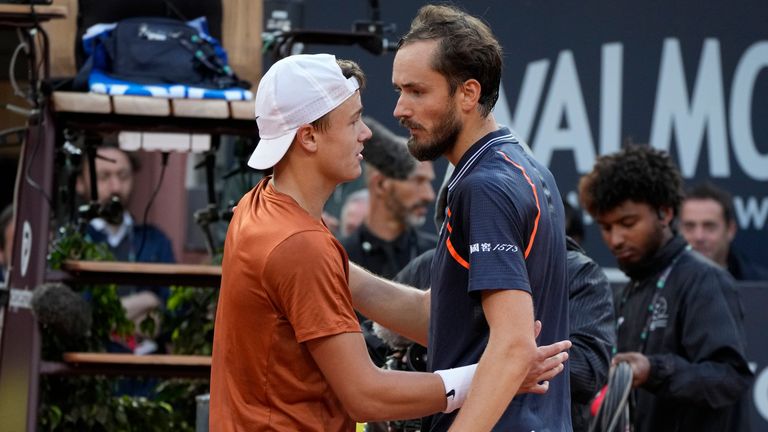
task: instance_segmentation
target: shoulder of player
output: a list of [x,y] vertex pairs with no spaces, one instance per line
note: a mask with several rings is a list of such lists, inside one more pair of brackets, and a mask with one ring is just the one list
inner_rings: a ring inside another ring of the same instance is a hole
[[532,186],[519,170],[495,169],[479,169],[471,172],[454,187],[451,194],[459,198],[462,202],[491,201],[498,204],[509,203],[514,206],[535,207],[535,197],[532,193]]
[[289,245],[296,246],[310,250],[321,248],[333,248],[342,247],[338,240],[328,230],[319,227],[315,228],[309,228],[299,229],[288,232],[278,244],[283,245]]

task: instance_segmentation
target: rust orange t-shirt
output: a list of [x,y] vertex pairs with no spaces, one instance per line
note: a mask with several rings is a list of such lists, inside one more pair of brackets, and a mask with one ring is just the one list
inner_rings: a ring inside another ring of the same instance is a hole
[[323,224],[311,216],[290,197],[275,190],[267,177],[239,201],[228,229],[224,250],[221,287],[215,322],[211,377],[210,431],[353,431],[355,425],[330,387],[304,344],[308,340],[348,332],[361,332],[352,307],[348,283],[348,258],[343,248]]

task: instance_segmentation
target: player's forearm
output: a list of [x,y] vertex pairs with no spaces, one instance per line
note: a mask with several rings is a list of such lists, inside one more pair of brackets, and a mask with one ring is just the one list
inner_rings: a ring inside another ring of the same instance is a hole
[[350,262],[350,288],[354,306],[364,315],[397,333],[426,346],[429,321],[429,293],[384,279],[374,275]]
[[419,373],[398,371],[378,370],[378,373],[371,377],[369,382],[360,384],[361,393],[357,403],[350,409],[352,417],[357,421],[378,421],[417,418],[433,414],[442,411],[446,405],[445,389],[442,380],[438,375],[431,373]]
[[487,431],[492,429],[507,407],[525,378],[536,354],[536,347],[533,338],[518,337],[512,341],[500,336],[497,340],[492,336],[478,366],[469,394],[450,430],[455,431]]

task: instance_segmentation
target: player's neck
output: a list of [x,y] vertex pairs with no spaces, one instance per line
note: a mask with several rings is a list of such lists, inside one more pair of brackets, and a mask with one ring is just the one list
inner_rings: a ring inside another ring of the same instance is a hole
[[468,116],[464,119],[463,127],[457,138],[456,143],[452,149],[444,155],[455,167],[466,152],[473,144],[486,135],[499,129],[499,125],[496,122],[492,114],[485,117],[480,116],[478,112],[476,115]]
[[287,195],[293,198],[297,204],[319,221],[322,217],[322,211],[335,186],[316,175],[306,172],[302,175],[298,175],[301,170],[296,167],[277,167],[276,165],[271,182],[276,191]]

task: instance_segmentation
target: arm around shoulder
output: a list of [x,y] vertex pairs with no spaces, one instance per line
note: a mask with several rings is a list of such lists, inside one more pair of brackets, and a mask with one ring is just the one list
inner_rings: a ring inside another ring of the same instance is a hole
[[396,332],[427,347],[430,303],[430,291],[422,291],[415,288],[393,282],[373,274],[351,262],[350,269],[349,284],[354,307],[367,317]]

